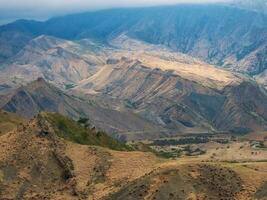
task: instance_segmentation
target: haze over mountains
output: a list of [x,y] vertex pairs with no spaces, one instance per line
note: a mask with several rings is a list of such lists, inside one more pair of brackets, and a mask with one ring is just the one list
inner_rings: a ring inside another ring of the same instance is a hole
[[[15,32],[17,37],[22,37],[21,44],[16,44],[16,48],[12,48],[12,44],[7,44],[11,51],[1,56],[8,57],[12,53],[12,49],[16,52],[20,50],[20,45],[24,45],[33,37],[41,34],[52,35],[60,38],[71,39],[75,39],[90,38],[107,41],[124,33],[131,37],[151,43],[156,44],[162,44],[167,46],[174,50],[202,58],[210,62],[228,67],[234,67],[235,70],[239,70],[254,74],[258,74],[265,70],[265,65],[264,58],[259,57],[264,54],[266,39],[266,16],[259,13],[233,7],[221,5],[179,5],[175,6],[147,8],[125,9],[117,9],[65,16],[51,19],[45,22],[23,21],[19,21],[2,27],[1,34],[3,39],[6,33]],[[12,38],[12,33],[7,35]],[[257,37],[254,36],[257,32]]]

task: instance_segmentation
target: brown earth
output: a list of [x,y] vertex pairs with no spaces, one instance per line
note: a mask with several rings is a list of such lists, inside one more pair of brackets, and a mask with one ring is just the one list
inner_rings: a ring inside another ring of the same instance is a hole
[[186,158],[175,161],[170,161],[158,158],[151,153],[137,152],[124,152],[114,151],[101,147],[82,145],[68,142],[58,137],[51,126],[42,116],[39,115],[28,123],[21,125],[13,131],[0,136],[0,172],[1,176],[0,189],[0,199],[7,199],[111,199],[231,199],[266,199],[265,189],[267,174],[267,167],[266,162],[232,163],[210,162],[192,158]]

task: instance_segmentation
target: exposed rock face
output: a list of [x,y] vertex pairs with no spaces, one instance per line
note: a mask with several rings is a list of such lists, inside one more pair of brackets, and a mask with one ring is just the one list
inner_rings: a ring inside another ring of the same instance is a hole
[[[227,87],[224,89],[224,93],[227,97],[222,108],[219,113],[216,117],[215,122],[219,128],[225,127],[229,127],[234,132],[238,133],[238,129],[240,129],[242,134],[242,128],[247,127],[245,128],[257,129],[255,125],[257,124],[260,126],[266,127],[267,106],[266,105],[266,91],[262,88],[252,82],[244,82],[239,85],[235,87]],[[243,133],[246,133],[245,129]]]
[[[7,98],[0,98],[0,104],[1,108],[7,111],[12,112],[27,118],[31,118],[40,112],[44,111],[51,112],[57,112],[74,119],[79,119],[79,117],[85,117],[89,118],[91,123],[97,127],[105,130],[109,133],[121,133],[134,131],[142,131],[146,130],[152,132],[156,135],[160,133],[160,131],[165,129],[154,124],[144,119],[129,111],[120,111],[109,108],[99,106],[96,102],[87,100],[66,94],[54,86],[46,82],[43,78],[39,78],[39,79],[15,90],[10,93]],[[119,138],[124,140],[124,137]]]
[[[96,70],[98,65],[101,65],[101,60],[97,60],[97,56],[93,53],[84,57],[80,54],[74,50],[76,44],[67,41],[52,37],[46,36],[40,36],[30,41],[16,56],[11,59],[5,64],[5,68],[0,71],[11,79],[14,77],[23,79],[29,82],[34,80],[38,77],[43,77],[47,80],[52,81],[57,85],[64,89],[67,89],[74,86],[78,82],[92,75]],[[79,46],[77,43],[77,49]]]
[[146,62],[122,59],[120,63],[114,66],[108,65],[75,89],[85,92],[94,90],[103,94],[103,96],[111,96],[128,102],[136,112],[155,123],[160,123],[169,128],[173,128],[182,132],[187,130],[196,131],[204,130],[209,131],[216,130],[225,131],[229,131],[242,134],[254,130],[265,130],[267,123],[267,106],[266,101],[267,97],[265,91],[252,81],[232,76],[232,81],[222,83],[213,81],[212,88],[208,82],[202,82],[202,79],[194,79],[192,74],[194,70],[192,66],[191,79],[187,79],[187,73],[183,74],[178,71],[164,71],[158,68],[146,67]]
[[28,118],[30,118],[42,111],[59,112],[63,113],[66,115],[78,116],[78,111],[76,111],[74,106],[75,99],[65,94],[55,87],[45,82],[44,78],[37,78],[39,79],[26,86],[23,86],[14,91],[8,100],[4,102],[2,107],[6,110],[12,112],[16,113],[21,116]]

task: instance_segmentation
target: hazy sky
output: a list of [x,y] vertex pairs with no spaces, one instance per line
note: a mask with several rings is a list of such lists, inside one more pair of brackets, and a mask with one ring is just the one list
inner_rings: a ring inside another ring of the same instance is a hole
[[79,12],[89,10],[93,10],[105,8],[120,7],[140,6],[161,5],[167,4],[186,3],[211,3],[223,1],[228,1],[226,0],[0,0],[0,25],[17,19],[23,18],[30,19],[46,19],[53,16],[61,15],[69,13]]

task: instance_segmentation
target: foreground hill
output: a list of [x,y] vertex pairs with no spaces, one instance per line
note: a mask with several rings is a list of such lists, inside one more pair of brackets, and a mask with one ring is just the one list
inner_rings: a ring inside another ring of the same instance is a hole
[[[68,141],[68,137],[64,140],[61,136],[74,136],[79,132],[68,132],[79,125],[57,114],[40,114],[29,122],[20,126],[15,130],[0,137],[0,172],[1,176],[0,183],[0,199],[51,199],[55,200],[64,199],[68,200],[81,199],[151,199],[247,199],[266,199],[266,163],[262,162],[254,163],[243,163],[236,164],[199,161],[192,159],[177,161],[168,161],[157,158],[152,153],[115,151],[97,146],[82,145]],[[103,146],[113,147],[94,134],[89,132],[89,138],[102,143],[90,143]],[[61,124],[55,123],[60,118]],[[65,130],[61,128],[65,126],[69,128]],[[62,131],[59,135],[58,130]]]
[[[77,129],[83,130],[83,127],[61,116],[54,114],[41,114],[25,125],[21,125],[14,131],[4,135],[0,138],[1,148],[1,157],[0,161],[1,175],[1,199],[9,198],[14,199],[41,199],[45,198],[54,199],[60,198],[75,199],[82,196],[91,194],[90,192],[97,183],[105,180],[104,173],[111,167],[115,166],[119,167],[124,154],[127,158],[127,154],[131,155],[131,153],[121,153],[90,146],[84,146],[68,142],[60,138],[62,136],[69,140],[66,136],[75,137],[75,136],[84,137],[85,133],[77,132]],[[87,140],[82,140],[93,145],[97,145],[104,146],[116,149],[124,149],[123,145],[100,133],[100,136],[88,130]],[[138,167],[144,166],[144,171],[151,169],[148,164],[152,165],[155,159],[151,154],[145,155],[139,153],[132,153],[133,159],[138,160],[144,159],[126,168],[138,173]],[[61,129],[64,125],[68,128],[65,130]],[[113,176],[118,174],[111,171]],[[57,120],[60,120],[60,124],[56,124]],[[111,161],[112,158],[117,160]],[[150,159],[150,163],[146,162]]]
[[96,130],[95,128],[90,128],[88,123],[88,119],[84,118],[82,118],[76,122],[71,119],[69,119],[57,113],[41,113],[39,117],[42,118],[48,122],[52,127],[57,135],[58,136],[70,141],[81,144],[86,145],[95,145],[109,148],[115,150],[130,150],[132,149],[128,146],[121,143],[107,135],[106,134],[105,132]]

